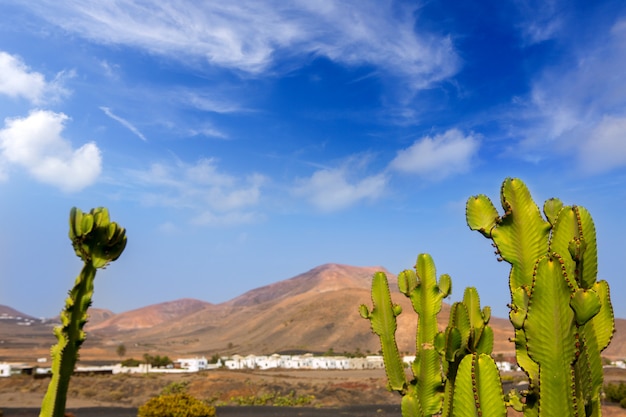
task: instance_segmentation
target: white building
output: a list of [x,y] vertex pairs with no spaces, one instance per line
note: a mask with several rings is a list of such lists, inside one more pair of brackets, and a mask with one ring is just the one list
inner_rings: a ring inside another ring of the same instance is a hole
[[496,365],[499,371],[504,372],[510,372],[514,370],[514,365],[507,361],[496,361]]
[[0,377],[9,377],[11,374],[11,365],[7,363],[0,363]]
[[175,366],[188,371],[189,372],[197,372],[201,370],[205,370],[208,369],[208,360],[204,357],[199,358],[183,358],[175,360]]

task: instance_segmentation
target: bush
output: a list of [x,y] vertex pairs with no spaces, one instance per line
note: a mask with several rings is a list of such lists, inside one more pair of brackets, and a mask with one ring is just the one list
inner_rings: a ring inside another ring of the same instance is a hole
[[623,382],[618,385],[611,383],[605,385],[604,390],[607,401],[614,402],[623,404],[622,406],[626,405],[623,401],[626,397],[626,386]]
[[167,394],[152,398],[138,409],[138,417],[211,417],[215,416],[215,408],[207,405],[201,401],[185,393],[179,393],[175,394]]
[[187,381],[184,381],[180,382],[172,382],[162,389],[161,394],[162,395],[164,395],[186,393],[188,388],[189,382]]
[[125,367],[135,367],[139,366],[142,362],[133,358],[129,358],[131,359],[127,359],[121,362],[121,365]]
[[230,403],[236,404],[242,406],[269,406],[290,407],[310,405],[315,398],[313,395],[296,395],[294,391],[290,391],[287,395],[282,395],[277,392],[264,393],[259,395],[242,396],[232,397],[230,399]]

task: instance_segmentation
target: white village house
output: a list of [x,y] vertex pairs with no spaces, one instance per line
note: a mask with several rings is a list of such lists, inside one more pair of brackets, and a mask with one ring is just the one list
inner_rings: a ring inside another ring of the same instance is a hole
[[360,369],[377,369],[385,367],[381,356],[370,356],[363,358],[349,358],[342,356],[313,356],[312,354],[296,355],[284,355],[274,354],[269,356],[265,355],[260,356],[252,355],[248,355],[244,357],[239,355],[234,355],[224,361],[224,366],[229,369],[258,369],[262,370],[267,369],[281,368],[286,369],[312,369],[335,370]]
[[11,374],[11,365],[7,363],[0,363],[0,377],[9,377]]

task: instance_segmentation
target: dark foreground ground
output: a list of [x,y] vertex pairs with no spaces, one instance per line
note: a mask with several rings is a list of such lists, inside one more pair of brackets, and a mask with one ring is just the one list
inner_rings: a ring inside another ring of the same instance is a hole
[[[379,405],[365,406],[361,405],[336,408],[281,407],[253,406],[231,406],[217,407],[216,417],[223,417],[332,417],[336,416],[351,417],[399,417],[401,414],[399,405]],[[137,409],[127,408],[96,407],[98,408],[82,408],[70,411],[77,417],[137,417]],[[39,413],[39,408],[4,408],[4,417],[37,417]]]

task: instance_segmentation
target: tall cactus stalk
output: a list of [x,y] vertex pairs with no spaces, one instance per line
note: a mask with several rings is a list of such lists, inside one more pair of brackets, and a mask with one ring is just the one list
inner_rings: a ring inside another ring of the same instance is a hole
[[508,262],[511,266],[509,277],[511,300],[509,316],[515,330],[516,359],[529,378],[529,390],[525,394],[524,416],[601,416],[600,392],[603,382],[601,352],[608,346],[614,332],[614,320],[607,281],[597,281],[597,251],[595,229],[591,216],[583,207],[565,206],[559,199],[551,199],[545,202],[543,209],[545,220],[522,180],[509,178],[504,181],[501,190],[501,199],[504,215],[500,216],[489,198],[483,195],[472,197],[467,201],[466,216],[469,227],[493,241],[499,259]]
[[51,348],[52,364],[52,377],[42,403],[40,417],[62,417],[65,412],[67,390],[78,356],[79,350],[86,337],[83,328],[88,319],[87,310],[90,305],[93,292],[93,284],[97,269],[105,267],[108,263],[116,260],[122,253],[126,245],[126,238],[125,229],[110,221],[108,212],[106,208],[92,209],[90,213],[84,213],[74,207],[70,212],[69,231],[69,236],[76,254],[83,260],[84,265],[73,286],[66,301],[65,307],[60,316],[62,324],[54,328],[54,334],[59,342]]
[[481,310],[478,294],[474,288],[467,288],[463,301],[454,304],[451,310],[450,321],[445,331],[439,333],[437,317],[441,310],[443,299],[451,293],[451,278],[444,273],[437,282],[434,262],[428,254],[419,254],[415,270],[405,270],[398,275],[399,290],[411,300],[412,307],[418,315],[418,323],[416,335],[416,355],[411,367],[414,378],[407,382],[395,337],[397,325],[396,318],[401,312],[401,308],[391,300],[387,277],[381,271],[375,274],[372,284],[372,294],[373,308],[371,312],[365,304],[360,307],[361,316],[370,320],[372,331],[379,336],[388,380],[388,388],[402,395],[402,417],[442,415],[446,417],[471,415],[504,416],[506,412],[499,375],[494,361],[490,356],[493,344],[493,333],[488,324],[490,313],[489,307]]

